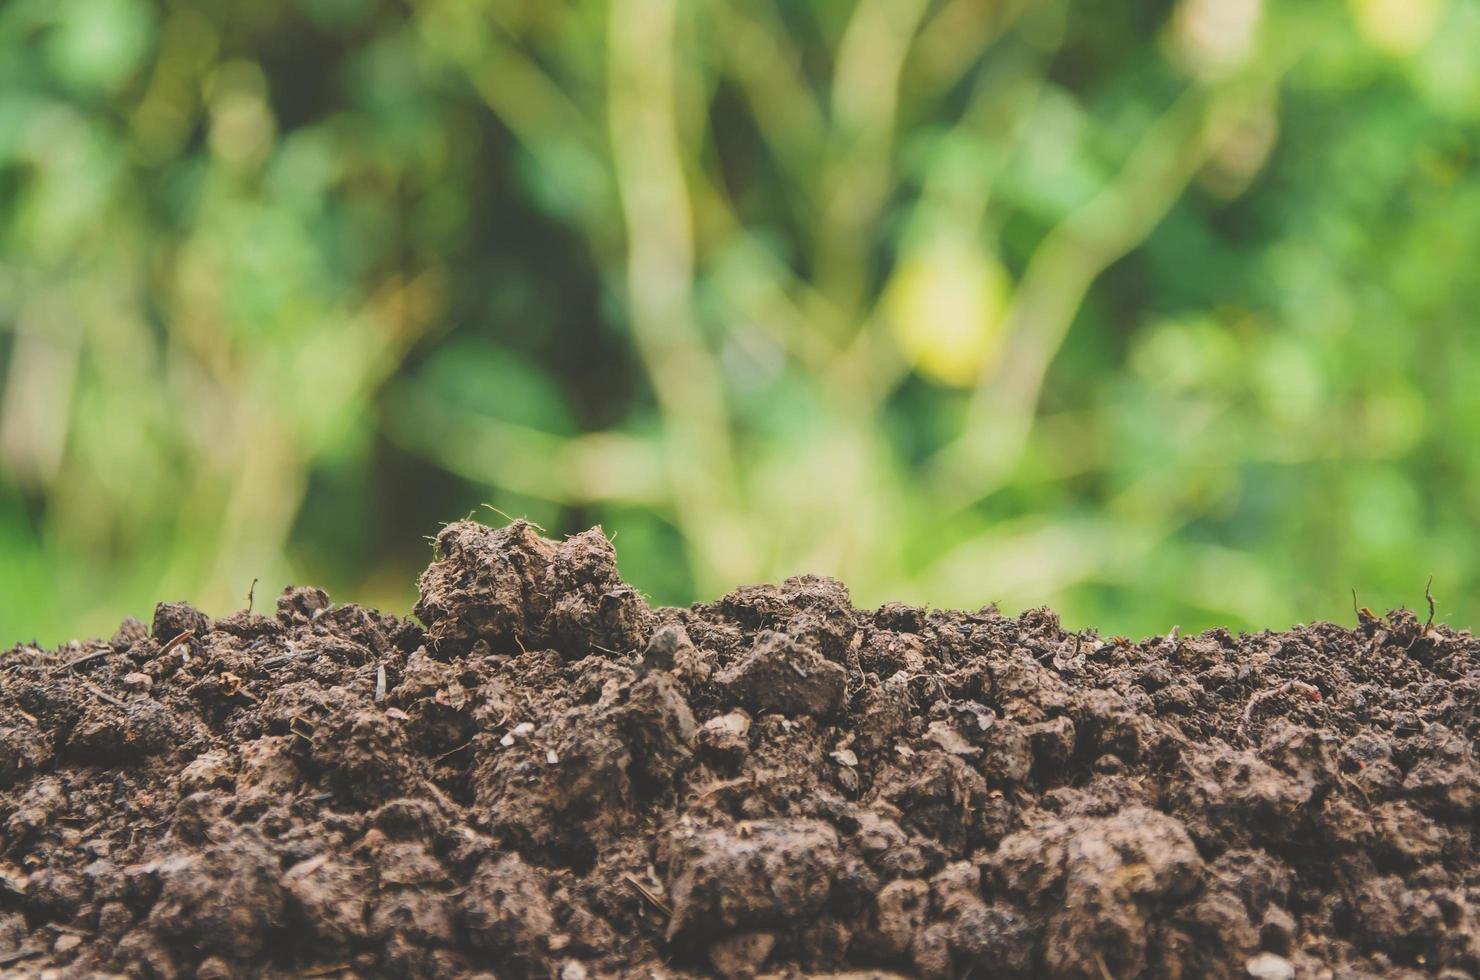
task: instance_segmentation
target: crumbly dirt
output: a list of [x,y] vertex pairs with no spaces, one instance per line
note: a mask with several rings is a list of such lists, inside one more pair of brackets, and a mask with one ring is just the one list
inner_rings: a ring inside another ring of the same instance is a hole
[[554,543],[520,521],[498,531],[464,522],[443,529],[412,621],[330,601],[321,590],[287,590],[272,617],[240,612],[213,622],[186,604],[160,604],[149,627],[129,620],[110,641],[13,649],[0,660],[0,973],[17,976],[276,977],[920,976],[925,977],[1471,977],[1480,971],[1480,764],[1480,647],[1470,634],[1426,624],[1407,611],[1274,633],[1156,637],[1141,643],[1066,632],[1050,612],[855,610],[843,584],[815,577],[744,589],[691,609],[653,608],[617,575],[613,547],[597,530]]

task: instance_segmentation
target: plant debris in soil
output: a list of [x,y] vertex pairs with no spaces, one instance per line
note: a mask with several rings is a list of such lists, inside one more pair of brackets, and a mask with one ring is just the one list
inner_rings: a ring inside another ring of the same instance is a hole
[[213,621],[183,602],[158,605],[151,626],[128,620],[109,642],[13,648],[0,661],[0,972],[13,976],[294,977],[918,976],[923,977],[1471,977],[1480,970],[1479,660],[1476,639],[1403,611],[1361,617],[1356,631],[1322,623],[1284,633],[1175,635],[1135,643],[1066,632],[1051,612],[855,610],[843,584],[814,576],[745,589],[688,609],[653,608],[617,575],[613,546],[597,529],[555,543],[522,521],[497,530],[466,522],[445,527],[421,583],[415,622],[331,601],[318,589],[286,590],[273,617],[241,612]]

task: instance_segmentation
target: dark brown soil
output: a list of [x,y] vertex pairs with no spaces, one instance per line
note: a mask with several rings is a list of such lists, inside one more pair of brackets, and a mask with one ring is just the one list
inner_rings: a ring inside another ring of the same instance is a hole
[[149,629],[131,620],[112,639],[49,651],[17,646],[0,661],[0,972],[7,975],[545,977],[749,975],[1168,977],[1474,976],[1480,969],[1480,765],[1480,648],[1473,637],[1398,611],[1348,630],[1324,623],[1283,634],[1172,636],[1136,643],[1065,632],[1051,613],[933,612],[897,605],[858,612],[841,583],[812,577],[745,589],[693,609],[653,609],[616,575],[612,545],[595,530],[556,544],[519,522],[498,531],[465,522],[444,529],[416,611],[424,627],[297,588],[282,595],[275,617],[238,613],[212,623],[186,604],[161,604]]

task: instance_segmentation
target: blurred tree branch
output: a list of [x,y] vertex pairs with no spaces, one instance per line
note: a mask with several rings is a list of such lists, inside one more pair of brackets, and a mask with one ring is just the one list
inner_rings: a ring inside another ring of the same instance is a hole
[[1110,265],[1144,239],[1181,196],[1202,165],[1227,140],[1251,107],[1267,104],[1276,78],[1262,71],[1212,88],[1192,87],[1146,132],[1115,179],[1092,201],[1063,220],[1040,243],[1016,289],[1006,317],[1007,348],[1001,359],[990,367],[974,392],[963,433],[930,461],[928,472],[934,490],[948,506],[964,507],[996,491],[1011,474],[1028,440],[1045,377],[1093,281]]
[[739,476],[735,465],[722,378],[697,328],[691,293],[694,271],[692,219],[675,119],[676,0],[613,0],[609,22],[609,90],[608,115],[614,166],[627,229],[627,291],[634,335],[670,435],[668,470],[678,519],[686,529],[701,581],[716,583],[732,580],[754,564],[737,493]]

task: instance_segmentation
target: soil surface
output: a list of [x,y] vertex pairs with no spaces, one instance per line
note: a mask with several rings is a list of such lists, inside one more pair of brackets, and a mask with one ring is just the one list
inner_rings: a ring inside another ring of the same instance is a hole
[[613,546],[596,530],[554,543],[519,521],[499,531],[464,522],[443,529],[412,621],[330,601],[321,590],[287,590],[272,617],[242,612],[212,622],[187,604],[160,604],[149,627],[129,620],[110,641],[12,649],[0,659],[0,972],[7,976],[276,977],[920,976],[925,977],[1470,977],[1480,971],[1480,764],[1480,643],[1401,609],[1347,629],[1323,623],[1285,633],[1157,637],[1141,643],[1066,632],[1050,612],[855,610],[843,584],[810,576],[746,589],[689,609],[652,608],[617,576]]

